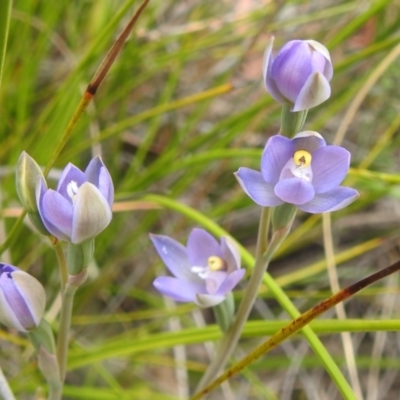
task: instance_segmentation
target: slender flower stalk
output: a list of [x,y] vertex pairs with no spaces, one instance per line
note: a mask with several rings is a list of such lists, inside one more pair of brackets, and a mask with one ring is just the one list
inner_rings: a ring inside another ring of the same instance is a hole
[[266,250],[268,246],[268,242],[269,236],[268,238],[271,216],[271,209],[268,207],[263,207],[261,213],[260,221],[258,231],[257,241],[256,254],[256,259],[260,258]]
[[56,254],[58,262],[60,276],[61,288],[63,290],[66,284],[68,277],[68,272],[65,255],[62,245],[60,241],[57,241],[55,244],[52,240],[52,244]]
[[[200,391],[212,381],[225,366],[236,347],[245,324],[256,299],[263,277],[274,254],[289,233],[295,216],[294,212],[291,219],[286,226],[274,232],[266,251],[259,257],[256,260],[254,268],[243,297],[232,325],[227,333],[221,341],[218,347],[217,353],[201,380],[195,392]],[[262,247],[261,243],[258,247]]]
[[281,118],[281,125],[279,133],[280,134],[289,138],[293,137],[296,134],[301,131],[304,125],[308,112],[308,110],[304,110],[296,112],[290,111],[290,105],[282,105]]
[[62,304],[60,318],[60,322],[57,343],[57,355],[60,371],[61,380],[64,382],[66,373],[66,368],[68,349],[69,333],[71,322],[72,310],[74,297],[78,287],[86,281],[87,275],[87,269],[83,269],[78,275],[69,275],[62,296]]

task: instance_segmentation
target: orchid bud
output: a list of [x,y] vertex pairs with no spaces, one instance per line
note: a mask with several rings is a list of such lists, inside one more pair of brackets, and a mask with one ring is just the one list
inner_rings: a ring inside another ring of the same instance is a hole
[[21,154],[16,167],[16,188],[18,196],[32,223],[42,234],[49,235],[49,233],[43,224],[39,213],[36,201],[36,187],[39,180],[44,180],[44,176],[41,169],[32,157],[30,157],[24,150]]
[[331,89],[329,83],[333,75],[333,69],[328,50],[321,44],[313,40],[294,40],[287,43],[278,53],[274,58],[272,54],[273,38],[271,38],[264,55],[263,76],[267,90],[275,100],[282,104],[287,104],[291,106],[291,111],[296,112],[306,110],[319,105],[330,97]]
[[9,327],[14,328],[22,332],[27,332],[37,327],[41,321],[45,308],[46,299],[44,289],[37,279],[25,272],[11,265],[0,263],[0,322]]
[[106,228],[112,219],[112,208],[114,193],[113,184],[109,172],[99,157],[95,157],[89,164],[84,173],[72,164],[68,164],[61,176],[56,190],[47,189],[44,179],[40,179],[36,188],[36,199],[39,212],[44,225],[51,234],[58,238],[75,244],[79,244],[96,236]]

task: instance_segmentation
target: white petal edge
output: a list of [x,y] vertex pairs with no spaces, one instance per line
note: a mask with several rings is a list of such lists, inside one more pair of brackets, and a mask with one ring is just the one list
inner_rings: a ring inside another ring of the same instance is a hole
[[218,295],[198,294],[197,293],[195,303],[201,307],[205,308],[208,307],[212,307],[218,304],[219,304],[225,300],[225,296]]
[[267,44],[263,57],[262,74],[264,80],[264,84],[265,83],[268,66],[269,65],[272,53],[274,38],[272,35],[271,37]]
[[293,107],[292,111],[295,112],[306,110],[314,107],[320,104],[329,98],[331,93],[331,89],[328,80],[320,72],[316,72],[313,74],[311,74],[305,83],[300,92]]
[[[314,214],[326,212],[331,212],[339,210],[347,206],[353,202],[359,197],[359,193],[355,189],[341,186],[323,194],[318,194],[309,202],[303,205],[297,206],[300,210]],[[335,200],[335,196],[340,198]]]

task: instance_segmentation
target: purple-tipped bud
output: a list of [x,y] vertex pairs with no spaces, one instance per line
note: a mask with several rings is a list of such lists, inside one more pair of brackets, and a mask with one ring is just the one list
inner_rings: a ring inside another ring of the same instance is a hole
[[328,50],[321,44],[313,40],[294,40],[287,43],[278,53],[274,58],[272,54],[273,38],[271,38],[264,55],[263,76],[266,87],[268,91],[275,100],[283,104],[289,104],[292,111],[296,112],[306,110],[319,105],[330,97],[331,89],[329,83],[333,74],[333,69]]
[[112,180],[110,174],[100,158],[96,157],[89,164],[85,173],[70,163],[64,170],[58,184],[57,190],[47,189],[46,182],[41,178],[36,187],[36,198],[39,212],[46,229],[53,235],[58,238],[75,244],[79,244],[96,236],[107,227],[111,220],[114,191]]
[[25,272],[11,265],[0,263],[0,322],[9,327],[24,332],[34,329],[38,326],[42,318],[44,312],[46,300],[44,289],[37,279]]

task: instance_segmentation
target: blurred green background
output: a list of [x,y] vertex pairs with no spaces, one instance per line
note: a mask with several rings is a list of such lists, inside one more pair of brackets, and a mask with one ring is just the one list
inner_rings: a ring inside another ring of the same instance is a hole
[[[113,178],[117,195],[113,222],[96,240],[95,262],[91,265],[88,283],[78,291],[74,308],[73,330],[65,399],[183,399],[195,386],[208,363],[213,343],[219,336],[210,310],[198,311],[193,305],[176,304],[156,293],[151,284],[155,276],[167,274],[148,238],[148,232],[169,235],[184,243],[189,231],[209,219],[224,228],[250,251],[254,251],[260,210],[241,190],[232,173],[242,166],[258,169],[261,152],[268,138],[279,131],[280,108],[265,91],[261,75],[263,51],[270,36],[275,36],[275,51],[291,39],[316,39],[329,48],[334,67],[331,99],[310,111],[304,128],[320,132],[329,143],[340,143],[352,153],[352,168],[345,184],[359,190],[362,197],[348,208],[332,214],[332,231],[341,288],[397,260],[400,214],[399,101],[400,1],[272,1],[264,0],[178,1],[151,1],[51,172],[49,182],[54,182],[68,161],[83,169],[94,155],[101,154]],[[15,164],[24,149],[43,166],[49,161],[80,98],[109,48],[140,3],[120,0],[90,0],[63,2],[14,0],[0,96],[0,195],[1,209],[0,238],[3,243],[21,211],[14,185]],[[328,312],[313,326],[346,375],[347,369],[340,332],[347,329],[357,331],[352,336],[357,371],[365,400],[399,398],[400,337],[388,320],[398,321],[398,278],[397,274],[367,289],[346,303],[347,321],[335,321],[335,311]],[[340,394],[303,338],[298,336],[250,366],[244,373],[209,398],[222,399],[341,399]],[[299,213],[292,232],[268,270],[302,312],[331,294],[324,252],[321,216]],[[57,260],[48,242],[35,233],[27,221],[1,259],[30,272],[44,284],[48,298],[49,320],[54,320],[59,310]],[[0,331],[0,362],[18,399],[39,398],[46,387],[26,339],[4,329]],[[237,358],[246,353],[266,336],[275,332],[289,317],[264,286],[247,327]],[[240,300],[244,281],[234,295]],[[370,322],[363,324],[352,319],[364,319]]]

